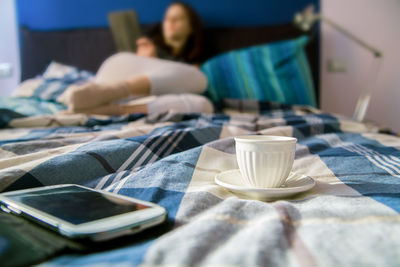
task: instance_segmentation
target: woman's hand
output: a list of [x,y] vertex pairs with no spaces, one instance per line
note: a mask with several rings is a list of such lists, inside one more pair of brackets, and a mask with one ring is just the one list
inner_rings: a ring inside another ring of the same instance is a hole
[[157,49],[155,45],[149,38],[145,37],[140,37],[136,42],[137,48],[137,52],[135,53],[139,56],[148,57],[157,57]]

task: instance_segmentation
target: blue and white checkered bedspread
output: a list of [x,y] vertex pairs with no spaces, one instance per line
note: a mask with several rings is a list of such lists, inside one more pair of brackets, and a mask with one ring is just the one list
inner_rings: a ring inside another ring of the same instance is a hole
[[[400,265],[400,138],[376,133],[366,125],[330,115],[301,109],[272,109],[271,105],[259,104],[256,108],[244,113],[232,110],[220,115],[187,114],[135,115],[119,117],[88,117],[84,115],[49,115],[36,117],[16,118],[8,122],[9,128],[0,131],[0,190],[4,191],[46,185],[73,183],[84,185],[158,203],[168,210],[169,231],[162,233],[139,235],[137,240],[111,250],[85,255],[72,254],[59,256],[44,265],[119,265],[236,266],[396,266]],[[215,184],[214,177],[219,172],[237,167],[233,135],[256,134],[294,136],[298,138],[294,171],[313,177],[317,184],[313,189],[289,199],[266,202],[241,198]]]

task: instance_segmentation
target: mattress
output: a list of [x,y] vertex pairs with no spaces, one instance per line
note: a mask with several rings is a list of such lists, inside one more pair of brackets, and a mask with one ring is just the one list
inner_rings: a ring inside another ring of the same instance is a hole
[[[308,107],[279,105],[275,103],[235,100],[226,104],[224,112],[219,114],[169,113],[147,115],[139,114],[112,117],[104,116],[49,114],[32,116],[14,115],[1,117],[4,128],[0,131],[0,191],[7,191],[40,186],[70,183],[83,185],[157,203],[168,210],[168,218],[164,228],[148,230],[123,243],[117,242],[105,250],[85,254],[71,252],[49,258],[43,266],[84,265],[107,265],[240,266],[396,266],[400,261],[400,138],[378,133],[375,127]],[[246,198],[221,187],[214,182],[214,177],[221,172],[237,168],[234,137],[242,134],[293,136],[298,139],[293,171],[313,178],[317,184],[310,190],[290,197],[268,201]],[[2,246],[0,254],[6,249]]]

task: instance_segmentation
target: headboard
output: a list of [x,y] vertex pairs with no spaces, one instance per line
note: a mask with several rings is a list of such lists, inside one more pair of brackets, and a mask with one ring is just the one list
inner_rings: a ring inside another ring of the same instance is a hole
[[[33,77],[41,73],[52,60],[79,67],[79,68],[95,72],[103,61],[109,56],[116,52],[111,33],[108,27],[51,31],[37,31],[31,30],[25,27],[21,27],[21,75],[22,80]],[[208,58],[223,52],[248,46],[276,41],[298,37],[303,33],[290,24],[263,26],[253,27],[223,27],[205,28],[206,55]],[[310,36],[310,42],[307,48],[307,54],[310,64],[317,96],[319,91],[318,80],[319,82],[318,61],[319,57],[318,40],[315,36]],[[143,25],[144,29],[150,25]]]

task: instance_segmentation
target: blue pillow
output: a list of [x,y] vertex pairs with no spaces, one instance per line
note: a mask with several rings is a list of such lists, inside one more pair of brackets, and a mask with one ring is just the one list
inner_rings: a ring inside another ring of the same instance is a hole
[[230,98],[251,99],[265,101],[272,101],[287,104],[298,104],[316,106],[316,102],[314,88],[310,68],[304,51],[305,46],[308,42],[308,37],[303,36],[296,39],[249,47],[243,49],[235,50],[222,54],[210,59],[200,67],[207,77],[209,82],[206,94],[214,103],[218,103],[225,98]]

